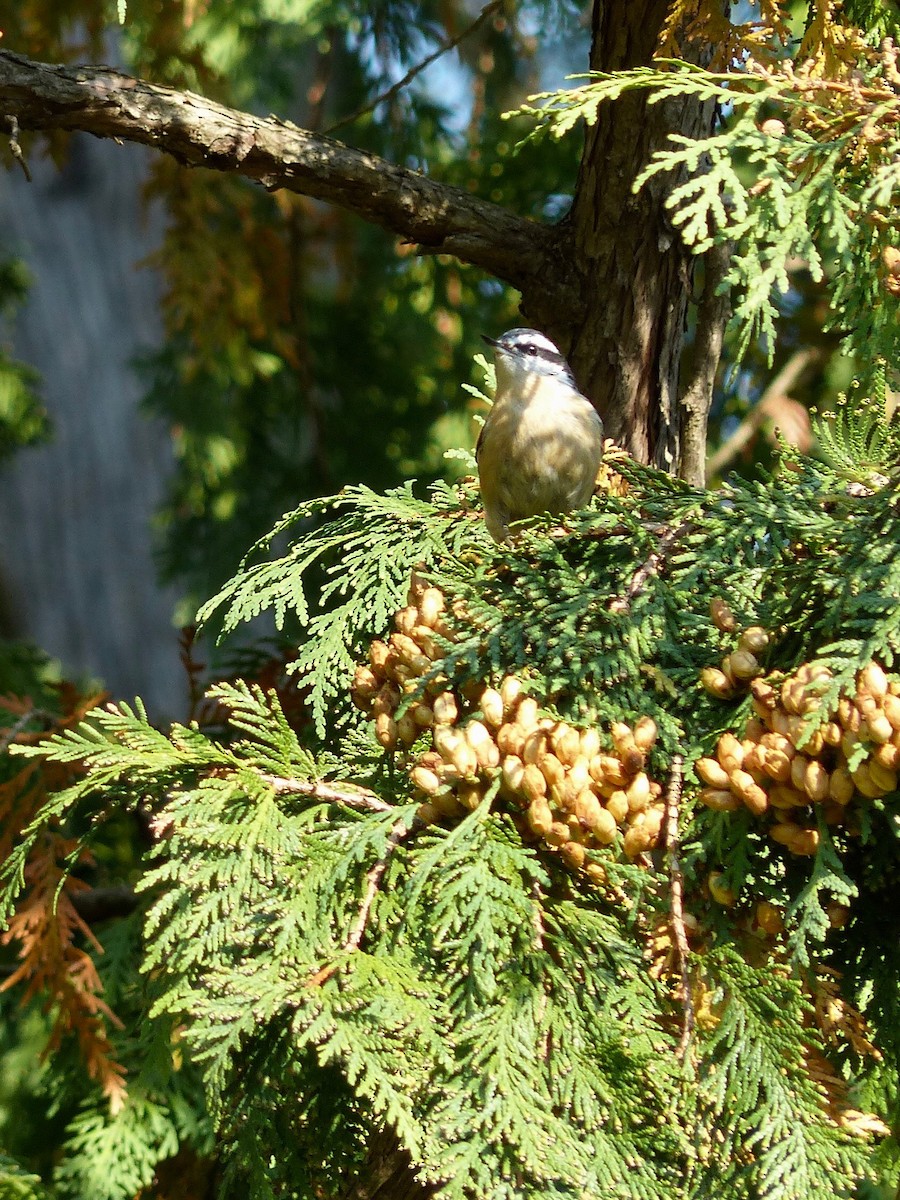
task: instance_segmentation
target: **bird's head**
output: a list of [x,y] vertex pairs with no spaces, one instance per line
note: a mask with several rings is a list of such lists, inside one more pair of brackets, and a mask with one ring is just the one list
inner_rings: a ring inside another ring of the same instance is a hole
[[575,379],[565,359],[553,342],[539,331],[527,328],[516,328],[506,332],[497,340],[482,334],[482,339],[494,348],[496,365],[498,390],[507,387],[522,388],[533,376],[547,376],[576,389]]

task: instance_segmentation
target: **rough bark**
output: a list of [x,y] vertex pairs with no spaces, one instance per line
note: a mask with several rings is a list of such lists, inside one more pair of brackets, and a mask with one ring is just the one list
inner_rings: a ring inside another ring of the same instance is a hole
[[679,403],[684,417],[678,475],[693,486],[704,487],[706,480],[706,458],[707,426],[717,369],[720,361],[725,329],[730,310],[730,297],[722,288],[730,258],[730,246],[714,246],[704,257],[705,276],[702,294],[698,304],[693,369]]
[[409,1153],[400,1146],[397,1136],[391,1131],[379,1130],[370,1137],[365,1171],[348,1184],[337,1200],[426,1200],[436,1192],[436,1185],[423,1184],[415,1177]]
[[[715,108],[687,99],[649,106],[645,93],[631,93],[600,109],[596,124],[589,127],[572,211],[567,222],[570,245],[567,257],[578,277],[576,286],[582,309],[578,323],[569,329],[571,362],[580,384],[598,408],[610,434],[640,460],[671,470],[677,469],[682,419],[678,404],[678,376],[690,293],[691,255],[671,225],[664,205],[672,180],[657,175],[635,195],[632,183],[656,150],[664,147],[671,131],[696,137],[710,132]],[[651,0],[643,4],[594,2],[591,70],[608,72],[649,63],[669,6],[668,0]]]

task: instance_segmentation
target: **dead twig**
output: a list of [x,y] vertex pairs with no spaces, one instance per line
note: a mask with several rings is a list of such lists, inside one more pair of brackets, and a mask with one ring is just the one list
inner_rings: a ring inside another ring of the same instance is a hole
[[49,714],[38,708],[31,708],[20,716],[0,737],[0,753],[6,752],[31,721],[40,719],[47,720]]
[[679,1060],[684,1060],[693,1031],[695,1016],[688,963],[690,953],[684,921],[684,880],[679,861],[679,810],[683,784],[683,756],[676,755],[672,757],[665,807],[666,846],[670,886],[670,918],[676,956],[681,979],[682,999],[682,1030],[676,1053]]
[[786,395],[810,363],[819,358],[819,351],[813,348],[804,348],[795,352],[768,385],[760,398],[732,436],[709,458],[707,465],[707,478],[718,476],[745,448],[751,441],[768,414],[768,405],[773,398]]
[[[401,819],[394,823],[388,836],[384,851],[366,874],[366,889],[353,926],[342,947],[342,952],[348,953],[359,949],[365,934],[373,904],[391,856],[399,844],[409,835],[412,828]],[[307,979],[306,986],[315,987],[320,986],[337,971],[340,963],[336,961],[325,965]]]
[[32,176],[18,139],[19,135],[19,124],[16,116],[10,115],[5,118],[9,132],[9,146],[12,156],[20,165],[28,182],[32,182]]
[[615,614],[626,614],[630,611],[632,602],[641,591],[649,578],[658,573],[672,547],[682,536],[694,527],[691,522],[683,522],[679,525],[665,532],[660,538],[658,546],[635,572],[630,582],[627,592],[610,600],[608,607],[609,612]]

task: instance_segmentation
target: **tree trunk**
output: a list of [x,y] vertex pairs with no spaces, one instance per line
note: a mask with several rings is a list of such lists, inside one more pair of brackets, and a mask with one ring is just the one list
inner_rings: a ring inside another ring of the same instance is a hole
[[341,1194],[338,1200],[426,1200],[435,1193],[436,1186],[422,1183],[416,1179],[408,1152],[401,1147],[395,1134],[389,1130],[381,1130],[372,1134],[369,1144],[365,1170]]
[[[600,409],[609,435],[620,441],[635,457],[672,471],[678,468],[684,417],[678,402],[679,369],[690,296],[691,256],[670,225],[664,207],[666,182],[656,179],[635,197],[631,183],[673,130],[696,137],[711,131],[713,108],[690,101],[649,107],[642,94],[632,94],[602,109],[596,125],[589,127],[572,211],[564,226],[555,287],[522,287],[522,311],[566,348],[581,387]],[[662,0],[648,5],[594,0],[591,69],[609,71],[648,62],[653,52],[668,5]],[[426,1200],[433,1190],[415,1181],[405,1152],[390,1133],[374,1137],[369,1160],[372,1168],[341,1200]],[[577,315],[559,302],[560,296],[579,303]],[[577,277],[577,293],[564,283]]]
[[[565,224],[567,259],[575,278],[579,309],[575,315],[543,304],[540,293],[523,292],[523,307],[565,347],[582,390],[592,399],[604,420],[607,433],[638,459],[671,471],[679,469],[683,416],[678,403],[679,372],[692,279],[692,256],[669,221],[664,202],[673,179],[657,175],[635,195],[632,184],[655,151],[663,147],[672,131],[691,137],[706,136],[713,130],[714,106],[689,99],[649,105],[645,92],[634,92],[601,107],[595,124],[588,127],[573,207]],[[636,4],[626,0],[594,0],[591,70],[608,72],[650,63],[669,5],[667,0]]]

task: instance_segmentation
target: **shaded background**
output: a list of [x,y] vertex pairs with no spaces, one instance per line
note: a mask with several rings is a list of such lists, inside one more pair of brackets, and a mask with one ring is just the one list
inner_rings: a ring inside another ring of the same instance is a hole
[[140,691],[154,710],[174,714],[183,680],[172,617],[177,589],[161,585],[148,531],[175,463],[165,422],[140,412],[142,385],[134,370],[135,355],[162,342],[160,273],[136,266],[160,242],[164,224],[160,205],[142,209],[139,193],[147,178],[149,151],[75,134],[60,170],[51,160],[31,155],[32,184],[18,171],[0,172],[0,256],[20,258],[33,282],[11,330],[14,354],[40,370],[42,396],[52,423],[52,436],[43,444],[25,449],[0,468],[0,556],[7,636],[30,638],[63,663],[67,672],[101,679],[115,694],[129,697]]

